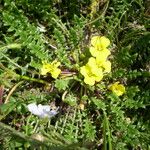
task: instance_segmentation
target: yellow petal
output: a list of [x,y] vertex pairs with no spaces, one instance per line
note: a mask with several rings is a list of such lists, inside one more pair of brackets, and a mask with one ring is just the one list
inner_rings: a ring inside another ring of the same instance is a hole
[[52,63],[53,66],[56,67],[60,66],[61,63],[56,61],[55,59]]
[[89,58],[89,60],[87,64],[90,68],[90,70],[92,73],[93,74],[97,73],[98,68],[99,70],[97,63],[96,64],[96,59],[94,57],[90,57],[92,58]]
[[87,70],[85,66],[84,66],[80,68],[80,72],[83,76],[87,76]]
[[41,69],[41,73],[42,75],[46,75],[48,72],[51,73],[52,77],[56,79],[61,72],[61,70],[57,68],[60,64],[60,62],[57,62],[55,59],[53,62],[49,64],[49,63],[46,62],[48,61],[42,61],[43,65]]
[[49,69],[41,68],[41,75],[46,75],[49,71]]
[[88,62],[87,65],[88,67],[89,65],[90,70],[92,73],[97,71],[98,67],[96,61],[97,60],[93,57],[90,57]]
[[94,47],[90,47],[89,52],[90,50],[91,55],[95,57],[99,55],[100,53],[98,49]]
[[106,48],[110,45],[110,40],[104,36],[100,37],[102,36],[96,36],[92,37],[91,41],[91,45],[97,49],[99,49],[99,51],[100,51]]
[[95,71],[95,81],[99,82],[100,81],[103,79],[103,75],[102,68],[98,68],[97,71],[96,73]]
[[109,89],[118,96],[120,96],[124,94],[125,93],[125,89],[124,85],[120,84],[118,83],[120,82],[115,82],[114,84],[110,85]]
[[117,95],[120,96],[124,94],[125,92],[125,87],[121,84],[119,86],[118,84],[118,89],[117,93],[118,91]]
[[51,65],[45,62],[43,62],[43,65],[41,69],[41,75],[45,75],[50,71]]
[[99,82],[100,81],[103,79],[103,75],[101,74],[100,76],[96,76],[95,79],[95,81]]
[[111,72],[111,62],[109,61],[105,61],[104,63],[103,61],[102,67],[104,68],[104,72],[109,73]]
[[61,70],[57,68],[55,68],[51,73],[52,77],[55,79],[58,77],[61,72]]
[[103,35],[100,39],[100,42],[103,49],[107,48],[110,44],[110,40],[104,36]]
[[96,59],[94,57],[90,57],[88,61],[88,65],[91,67],[94,67],[92,66],[96,65]]
[[100,43],[100,36],[93,36],[91,39],[91,45],[95,47],[96,46]]
[[109,90],[113,91],[118,85],[119,83],[120,82],[116,82],[114,83],[110,85],[109,85],[108,89],[109,87]]
[[93,77],[85,77],[84,80],[85,83],[92,86],[95,84],[95,81]]
[[106,61],[107,57],[110,55],[110,51],[107,49],[105,49],[101,51],[97,54],[96,59],[97,64],[100,65],[105,61]]

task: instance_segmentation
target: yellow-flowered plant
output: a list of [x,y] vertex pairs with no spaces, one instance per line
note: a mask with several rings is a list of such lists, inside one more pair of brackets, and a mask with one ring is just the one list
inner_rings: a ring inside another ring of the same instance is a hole
[[108,56],[109,54],[110,56],[110,52],[107,48],[110,44],[110,43],[109,39],[104,36],[100,37],[102,36],[94,36],[93,38],[92,36],[91,43],[90,52],[93,57],[95,57],[99,56],[100,58],[100,55],[102,59],[106,59]]
[[58,67],[60,66],[60,62],[59,62],[55,60],[51,63],[47,63],[46,61],[41,62],[43,63],[43,65],[41,69],[41,75],[47,75],[45,74],[50,73],[52,77],[56,79],[59,75],[61,72],[61,71]]
[[102,37],[98,36],[93,36],[91,40],[91,45],[90,49],[89,49],[92,56],[91,58],[90,56],[88,63],[80,68],[80,72],[84,77],[84,81],[86,84],[93,85],[96,83],[94,82],[98,82],[102,80],[104,72],[105,73],[110,73],[111,71],[111,62],[107,60],[108,56],[110,55],[110,51],[106,48],[110,45],[110,43],[109,39],[103,36]]
[[96,83],[94,82],[98,82],[102,80],[103,76],[102,68],[98,68],[98,67],[96,63],[96,59],[92,57],[91,57],[86,65],[81,67],[80,69],[80,73],[84,76],[84,81],[86,84],[93,85]]
[[124,94],[125,92],[125,86],[123,84],[119,84],[119,82],[115,82],[115,83],[109,86],[109,90],[110,90],[118,96],[120,96]]

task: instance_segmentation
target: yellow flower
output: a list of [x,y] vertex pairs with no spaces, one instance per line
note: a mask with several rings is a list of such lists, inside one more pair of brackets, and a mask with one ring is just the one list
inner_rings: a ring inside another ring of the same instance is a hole
[[107,60],[107,58],[110,54],[110,52],[107,48],[110,44],[110,43],[109,39],[103,36],[102,37],[98,36],[94,36],[93,38],[92,36],[91,43],[90,52],[93,57],[89,58],[89,59],[88,63],[84,66],[80,68],[80,72],[84,77],[84,81],[86,84],[93,85],[97,82],[101,81],[103,77],[103,73],[109,73],[111,70],[111,65],[110,61]]
[[94,57],[89,58],[89,62],[88,60],[87,67],[88,65],[91,69],[91,71],[95,76],[95,81],[99,82],[100,81],[101,81],[103,77],[102,68],[98,67],[96,60]]
[[100,57],[96,57],[96,60],[95,58],[96,63],[99,68],[103,68],[104,73],[110,73],[111,71],[111,62],[107,60],[105,61],[98,58]]
[[61,72],[61,70],[57,68],[54,69],[50,72],[53,78],[56,79],[59,75]]
[[96,72],[98,69],[97,62],[96,64],[96,59],[94,57],[90,57],[88,61],[87,66],[89,66],[92,72]]
[[93,57],[99,57],[99,59],[103,60],[107,60],[105,59],[111,54],[109,50],[108,49],[104,49],[100,51],[98,51],[100,50],[94,47],[90,47],[89,52],[90,50],[90,52]]
[[107,49],[101,50],[103,51],[98,51],[98,50],[94,48],[90,48],[91,55],[95,57],[96,57],[97,61],[100,63],[101,61],[101,63],[107,60],[107,58],[110,54],[110,51]]
[[61,72],[61,70],[57,67],[60,66],[60,62],[58,62],[55,60],[51,63],[52,67],[50,72],[52,76],[52,77],[56,79]]
[[107,60],[105,59],[110,55],[110,51],[106,48],[110,45],[110,43],[109,39],[103,36],[102,37],[98,36],[94,36],[93,38],[92,36],[91,43],[90,52],[92,56],[97,57],[103,61]]
[[98,82],[102,80],[103,76],[102,68],[98,68],[98,66],[97,66],[95,58],[91,57],[86,65],[80,68],[80,72],[84,77],[84,81],[86,84],[93,85],[96,83],[94,82]]
[[61,70],[57,67],[60,66],[60,62],[58,62],[55,60],[50,64],[48,63],[43,61],[43,63],[42,61],[43,65],[41,69],[41,75],[46,75],[47,73],[51,73],[51,76],[56,79],[61,72]]
[[43,65],[41,69],[41,75],[46,75],[49,71],[51,67],[51,64],[49,64],[43,61],[43,63],[42,61]]
[[115,82],[114,84],[110,85],[109,90],[110,90],[118,96],[120,96],[124,94],[125,93],[125,89],[124,85],[120,84],[118,83],[120,82]]
[[110,40],[104,36],[96,36],[92,37],[91,41],[91,45],[100,51],[101,50],[106,49],[110,44]]
[[103,75],[102,70],[98,69],[97,72],[93,73],[95,72],[92,72],[91,68],[87,65],[82,67],[81,66],[80,72],[84,77],[84,82],[87,84],[92,85],[90,86],[94,85],[96,81],[99,82],[103,77]]

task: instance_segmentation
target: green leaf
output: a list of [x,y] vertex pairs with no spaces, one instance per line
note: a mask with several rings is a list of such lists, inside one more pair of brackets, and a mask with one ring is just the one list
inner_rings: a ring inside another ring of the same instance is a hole
[[93,123],[89,120],[87,119],[85,120],[84,121],[84,131],[86,135],[86,139],[88,139],[92,141],[95,139],[96,129],[95,131],[95,126],[91,124]]
[[66,90],[68,88],[69,80],[70,79],[58,79],[56,80],[55,81],[55,86],[59,91],[64,90]]
[[69,94],[65,97],[64,102],[65,102],[71,106],[73,106],[77,105],[77,99],[73,94]]
[[12,101],[10,102],[9,102],[0,106],[0,120],[4,118],[6,116],[13,111],[14,111],[14,110],[16,107],[18,103],[15,102],[17,101]]
[[106,105],[105,104],[102,100],[98,99],[97,99],[93,97],[92,100],[99,110],[100,109],[105,110],[106,109]]

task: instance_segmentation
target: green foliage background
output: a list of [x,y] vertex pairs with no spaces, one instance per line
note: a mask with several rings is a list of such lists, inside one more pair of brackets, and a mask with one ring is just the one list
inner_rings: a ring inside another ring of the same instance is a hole
[[[2,104],[0,104],[0,149],[84,149],[125,150],[132,149],[136,150],[141,149],[147,150],[150,149],[150,115],[149,111],[150,105],[150,34],[150,2],[147,0],[98,0],[69,0],[65,1],[61,0],[31,0],[2,0],[0,3],[0,94],[3,100]],[[99,83],[92,87],[88,86],[83,83],[82,77],[78,73],[80,68],[86,61],[89,54],[88,50],[91,37],[95,35],[103,35],[109,38],[111,42],[110,48],[111,52],[110,60],[112,63],[112,72]],[[31,102],[46,104],[54,102],[56,106],[59,106],[59,114],[51,120],[41,119],[29,113],[26,107]],[[49,76],[45,77],[40,75],[39,71],[42,66],[42,60],[52,61],[56,59],[61,62],[61,70],[65,72],[69,72],[70,76],[62,76],[58,79],[54,80]],[[126,86],[126,93],[119,98],[108,90],[108,85],[116,81],[119,81]],[[84,111],[79,108],[81,102],[85,107]]]

